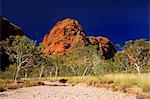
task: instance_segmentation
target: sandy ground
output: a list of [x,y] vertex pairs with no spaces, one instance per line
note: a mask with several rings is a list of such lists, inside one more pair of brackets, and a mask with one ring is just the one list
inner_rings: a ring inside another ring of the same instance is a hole
[[43,86],[37,86],[25,88],[15,89],[17,90],[11,90],[3,92],[0,92],[0,99],[136,99],[136,97],[134,96],[130,96],[120,92],[114,92],[110,90],[108,90],[104,88],[89,87],[85,86],[78,86],[80,85],[72,86],[68,86],[70,85],[64,86],[55,86],[45,85]]

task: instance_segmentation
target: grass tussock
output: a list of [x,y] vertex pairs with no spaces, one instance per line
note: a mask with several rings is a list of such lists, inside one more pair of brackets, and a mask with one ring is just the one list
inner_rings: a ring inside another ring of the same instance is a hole
[[26,79],[22,79],[18,80],[15,84],[12,80],[4,80],[0,79],[0,91],[5,91],[7,89],[14,89],[24,87],[28,87],[40,85],[44,85],[43,84],[41,81],[47,80],[45,81],[57,82],[62,81],[60,80],[64,79],[68,82],[66,83],[74,84],[85,83],[90,86],[101,87],[110,88],[114,90],[114,91],[118,90],[126,92],[131,90],[131,88],[133,92],[138,93],[138,92],[140,88],[140,92],[142,92],[150,94],[150,73],[147,73],[139,75],[135,74],[110,74],[99,76],[88,76],[80,77],[82,76],[65,77],[50,77],[38,79],[32,79],[34,78]]
[[85,83],[89,84],[93,82],[94,84],[94,82],[98,82],[100,80],[95,76],[83,76],[85,77],[78,76],[75,76],[71,77],[52,77],[48,78],[50,77],[44,79],[46,79],[46,80],[54,82],[56,81],[60,81],[62,79],[66,79],[67,81],[67,83],[73,84],[71,83],[76,84],[81,83]]
[[118,90],[122,90],[136,86],[142,89],[143,92],[150,92],[150,73],[147,73],[139,75],[135,74],[109,74],[101,76],[87,76],[83,77],[79,76],[69,77],[54,77],[46,78],[47,80],[52,81],[58,81],[62,79],[67,79],[67,83],[71,83],[75,84],[80,83],[87,83],[89,85],[93,85],[97,83],[104,84],[110,84],[114,85],[111,87],[115,87],[113,86],[117,87]]
[[20,80],[19,80],[16,82],[15,82],[12,80],[4,80],[0,79],[0,92],[5,91],[9,89],[15,89],[25,87],[30,87],[35,86],[42,85],[40,81],[36,79]]

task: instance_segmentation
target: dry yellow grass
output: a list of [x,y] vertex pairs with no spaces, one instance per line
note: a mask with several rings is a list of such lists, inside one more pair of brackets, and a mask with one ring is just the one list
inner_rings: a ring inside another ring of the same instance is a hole
[[25,87],[30,87],[40,85],[38,84],[39,80],[32,79],[26,80],[20,80],[16,82],[15,82],[12,80],[4,80],[0,79],[0,91],[6,90],[9,89],[15,89]]
[[133,74],[113,74],[115,75],[112,74],[106,75],[101,78],[101,81],[104,81],[102,80],[107,81],[113,81],[114,84],[119,86],[122,87],[132,87],[136,85],[137,86],[143,89],[143,91],[150,91],[150,73],[146,73],[144,74],[139,75]]
[[59,81],[61,79],[66,79],[68,80],[67,83],[75,83],[73,84],[80,83],[86,83],[90,85],[98,82],[105,82],[112,83],[120,88],[125,89],[123,88],[128,88],[136,86],[142,88],[143,91],[146,92],[150,92],[150,73],[145,73],[140,75],[134,74],[109,74],[101,76],[87,76],[83,77],[83,78],[79,76],[69,77],[53,77],[45,78],[46,80],[53,81]]
[[[67,79],[67,83],[75,84],[80,83],[87,83],[85,84],[89,85],[104,84],[104,87],[109,87],[107,86],[114,88],[114,90],[120,90],[125,91],[126,89],[135,88],[137,87],[141,89],[143,93],[144,92],[150,94],[150,73],[145,73],[140,75],[134,74],[109,74],[101,76],[88,76],[80,77],[82,76],[65,77],[53,77],[41,78],[41,80],[39,81],[39,79],[35,79],[31,78],[27,80],[22,79],[18,82],[20,83],[13,83],[13,81],[11,80],[4,80],[0,79],[0,88],[1,90],[10,89],[14,89],[22,87],[29,87],[37,85],[39,85],[39,83],[37,83],[44,80],[51,81],[60,81],[62,79]],[[111,86],[107,85],[109,84],[113,86]],[[103,85],[102,86],[103,88]]]

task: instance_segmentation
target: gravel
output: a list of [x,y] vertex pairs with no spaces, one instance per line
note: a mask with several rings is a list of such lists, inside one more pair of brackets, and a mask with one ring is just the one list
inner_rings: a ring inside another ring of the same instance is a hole
[[43,86],[37,86],[25,88],[22,88],[14,90],[2,92],[0,92],[0,99],[136,99],[136,97],[135,96],[127,95],[124,93],[118,92],[114,92],[110,90],[108,90],[104,88],[89,87],[85,86],[78,86],[80,85],[72,86],[50,86],[47,85]]

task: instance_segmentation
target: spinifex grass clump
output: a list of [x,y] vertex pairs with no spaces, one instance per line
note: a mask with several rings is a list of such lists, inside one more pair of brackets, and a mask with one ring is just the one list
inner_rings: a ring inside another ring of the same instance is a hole
[[140,75],[139,80],[137,85],[142,88],[144,92],[150,92],[150,74],[142,74],[144,75]]
[[139,75],[135,74],[109,74],[101,76],[88,76],[80,77],[82,76],[66,77],[56,77],[46,78],[50,81],[59,81],[61,79],[67,79],[67,83],[71,83],[75,84],[80,83],[87,83],[88,85],[92,85],[96,83],[100,83],[104,84],[102,83],[109,84],[113,84],[115,87],[116,85],[119,90],[123,90],[127,88],[131,88],[135,86],[142,88],[143,91],[146,92],[150,92],[150,75],[149,73],[147,74],[143,74]]
[[102,81],[110,82],[111,80],[114,84],[115,85],[119,87],[124,89],[125,88],[134,87],[132,86],[137,86],[143,89],[143,91],[150,91],[150,74],[146,74],[148,73],[139,75],[133,74],[111,74],[105,75],[102,77],[101,77],[100,81],[104,82]]

